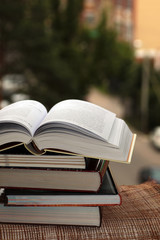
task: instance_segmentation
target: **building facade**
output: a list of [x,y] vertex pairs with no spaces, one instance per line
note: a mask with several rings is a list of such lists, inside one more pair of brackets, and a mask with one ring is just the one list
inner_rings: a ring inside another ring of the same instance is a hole
[[95,26],[99,19],[101,14],[104,9],[108,16],[109,20],[116,29],[120,38],[125,40],[131,42],[137,50],[142,51],[147,51],[152,53],[160,50],[160,26],[159,28],[160,16],[159,12],[160,6],[160,1],[156,0],[150,1],[152,0],[84,0],[84,5],[83,18],[86,23],[91,26]]
[[160,12],[159,14],[160,6],[160,1],[158,0],[152,0],[154,1],[146,0],[134,0],[135,2],[135,19],[134,26],[135,24],[134,35],[134,45],[136,50],[137,56],[141,57],[146,56],[148,56],[155,59],[155,65],[159,64],[160,60],[160,29],[159,25],[160,19]]

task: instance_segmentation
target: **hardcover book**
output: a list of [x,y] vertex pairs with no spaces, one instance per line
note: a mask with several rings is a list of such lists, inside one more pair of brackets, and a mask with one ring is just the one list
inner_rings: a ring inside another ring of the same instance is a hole
[[24,144],[28,150],[35,154],[41,154],[47,151],[62,152],[94,158],[99,158],[109,160],[130,163],[136,137],[129,128],[123,119],[117,118],[115,114],[103,108],[89,102],[80,100],[66,100],[58,103],[54,106],[51,109],[48,113],[43,104],[33,100],[24,100],[12,104],[0,110],[0,132],[1,136],[0,141],[0,149],[3,150],[20,144]]
[[70,169],[85,169],[86,167],[86,162],[85,158],[81,156],[61,155],[35,155],[31,155],[15,154],[17,155],[11,154],[0,154],[0,167],[14,167],[33,168],[60,168],[65,169],[63,168]]
[[109,167],[108,167],[104,177],[103,182],[100,189],[97,193],[81,192],[69,192],[57,191],[59,192],[51,191],[46,191],[40,190],[42,191],[34,190],[27,190],[5,189],[4,195],[5,193],[5,205],[8,206],[50,206],[48,207],[55,206],[101,206],[116,205],[120,205],[121,203],[121,197],[114,182],[113,178],[110,171]]
[[9,207],[5,206],[2,204],[0,204],[0,222],[3,223],[14,223],[35,224],[46,224],[67,225],[89,226],[100,226],[101,220],[100,210],[99,207],[13,207]]
[[73,191],[89,191],[94,192],[98,191],[101,185],[109,162],[105,160],[94,159],[90,159],[86,158],[85,160],[86,168],[84,169],[76,169],[46,168],[20,167],[0,167],[0,188],[16,188],[21,189],[19,188],[38,189],[58,190]]
[[0,167],[10,167],[39,168],[60,168],[65,169],[63,168],[72,169],[85,169],[86,167],[86,158],[81,156],[75,155],[64,154],[51,152],[46,152],[46,154],[38,155],[34,155],[25,148],[24,145],[19,145],[14,148],[12,148],[6,149],[0,152]]

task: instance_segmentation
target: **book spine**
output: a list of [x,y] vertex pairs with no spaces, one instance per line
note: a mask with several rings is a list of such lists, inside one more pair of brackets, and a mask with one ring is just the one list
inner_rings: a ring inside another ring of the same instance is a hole
[[102,178],[103,178],[106,172],[107,168],[109,164],[109,161],[105,160],[103,160],[102,165],[99,172],[101,174]]
[[100,184],[98,190],[97,188],[97,192],[98,192],[102,184],[103,180],[104,177],[108,167],[109,163],[109,161],[105,160],[99,160],[101,161],[100,164],[98,172],[100,177]]

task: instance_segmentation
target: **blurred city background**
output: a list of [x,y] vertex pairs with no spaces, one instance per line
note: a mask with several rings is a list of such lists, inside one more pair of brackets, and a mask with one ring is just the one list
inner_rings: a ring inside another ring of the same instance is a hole
[[159,25],[160,19],[160,0],[154,0],[53,0],[13,0],[0,1],[0,109],[10,103],[24,99],[34,99],[40,101],[49,109],[56,103],[62,100],[71,98],[84,99],[106,108],[116,113],[118,117],[123,118],[137,135],[137,139],[131,164],[110,163],[111,169],[116,180],[117,184],[138,184],[150,178],[160,181],[160,29]]

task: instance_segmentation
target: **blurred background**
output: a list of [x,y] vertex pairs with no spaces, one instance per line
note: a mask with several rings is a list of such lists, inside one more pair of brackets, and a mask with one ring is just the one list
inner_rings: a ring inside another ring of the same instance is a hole
[[109,163],[117,184],[138,184],[150,178],[160,182],[160,29],[159,25],[160,19],[160,4],[159,0],[152,1],[148,0],[61,0],[13,0],[0,1],[0,109],[13,102],[25,99],[34,99],[40,101],[49,109],[56,103],[65,99],[74,98],[88,100],[116,113],[118,117],[123,118],[134,132],[137,133],[137,139],[131,164]]

